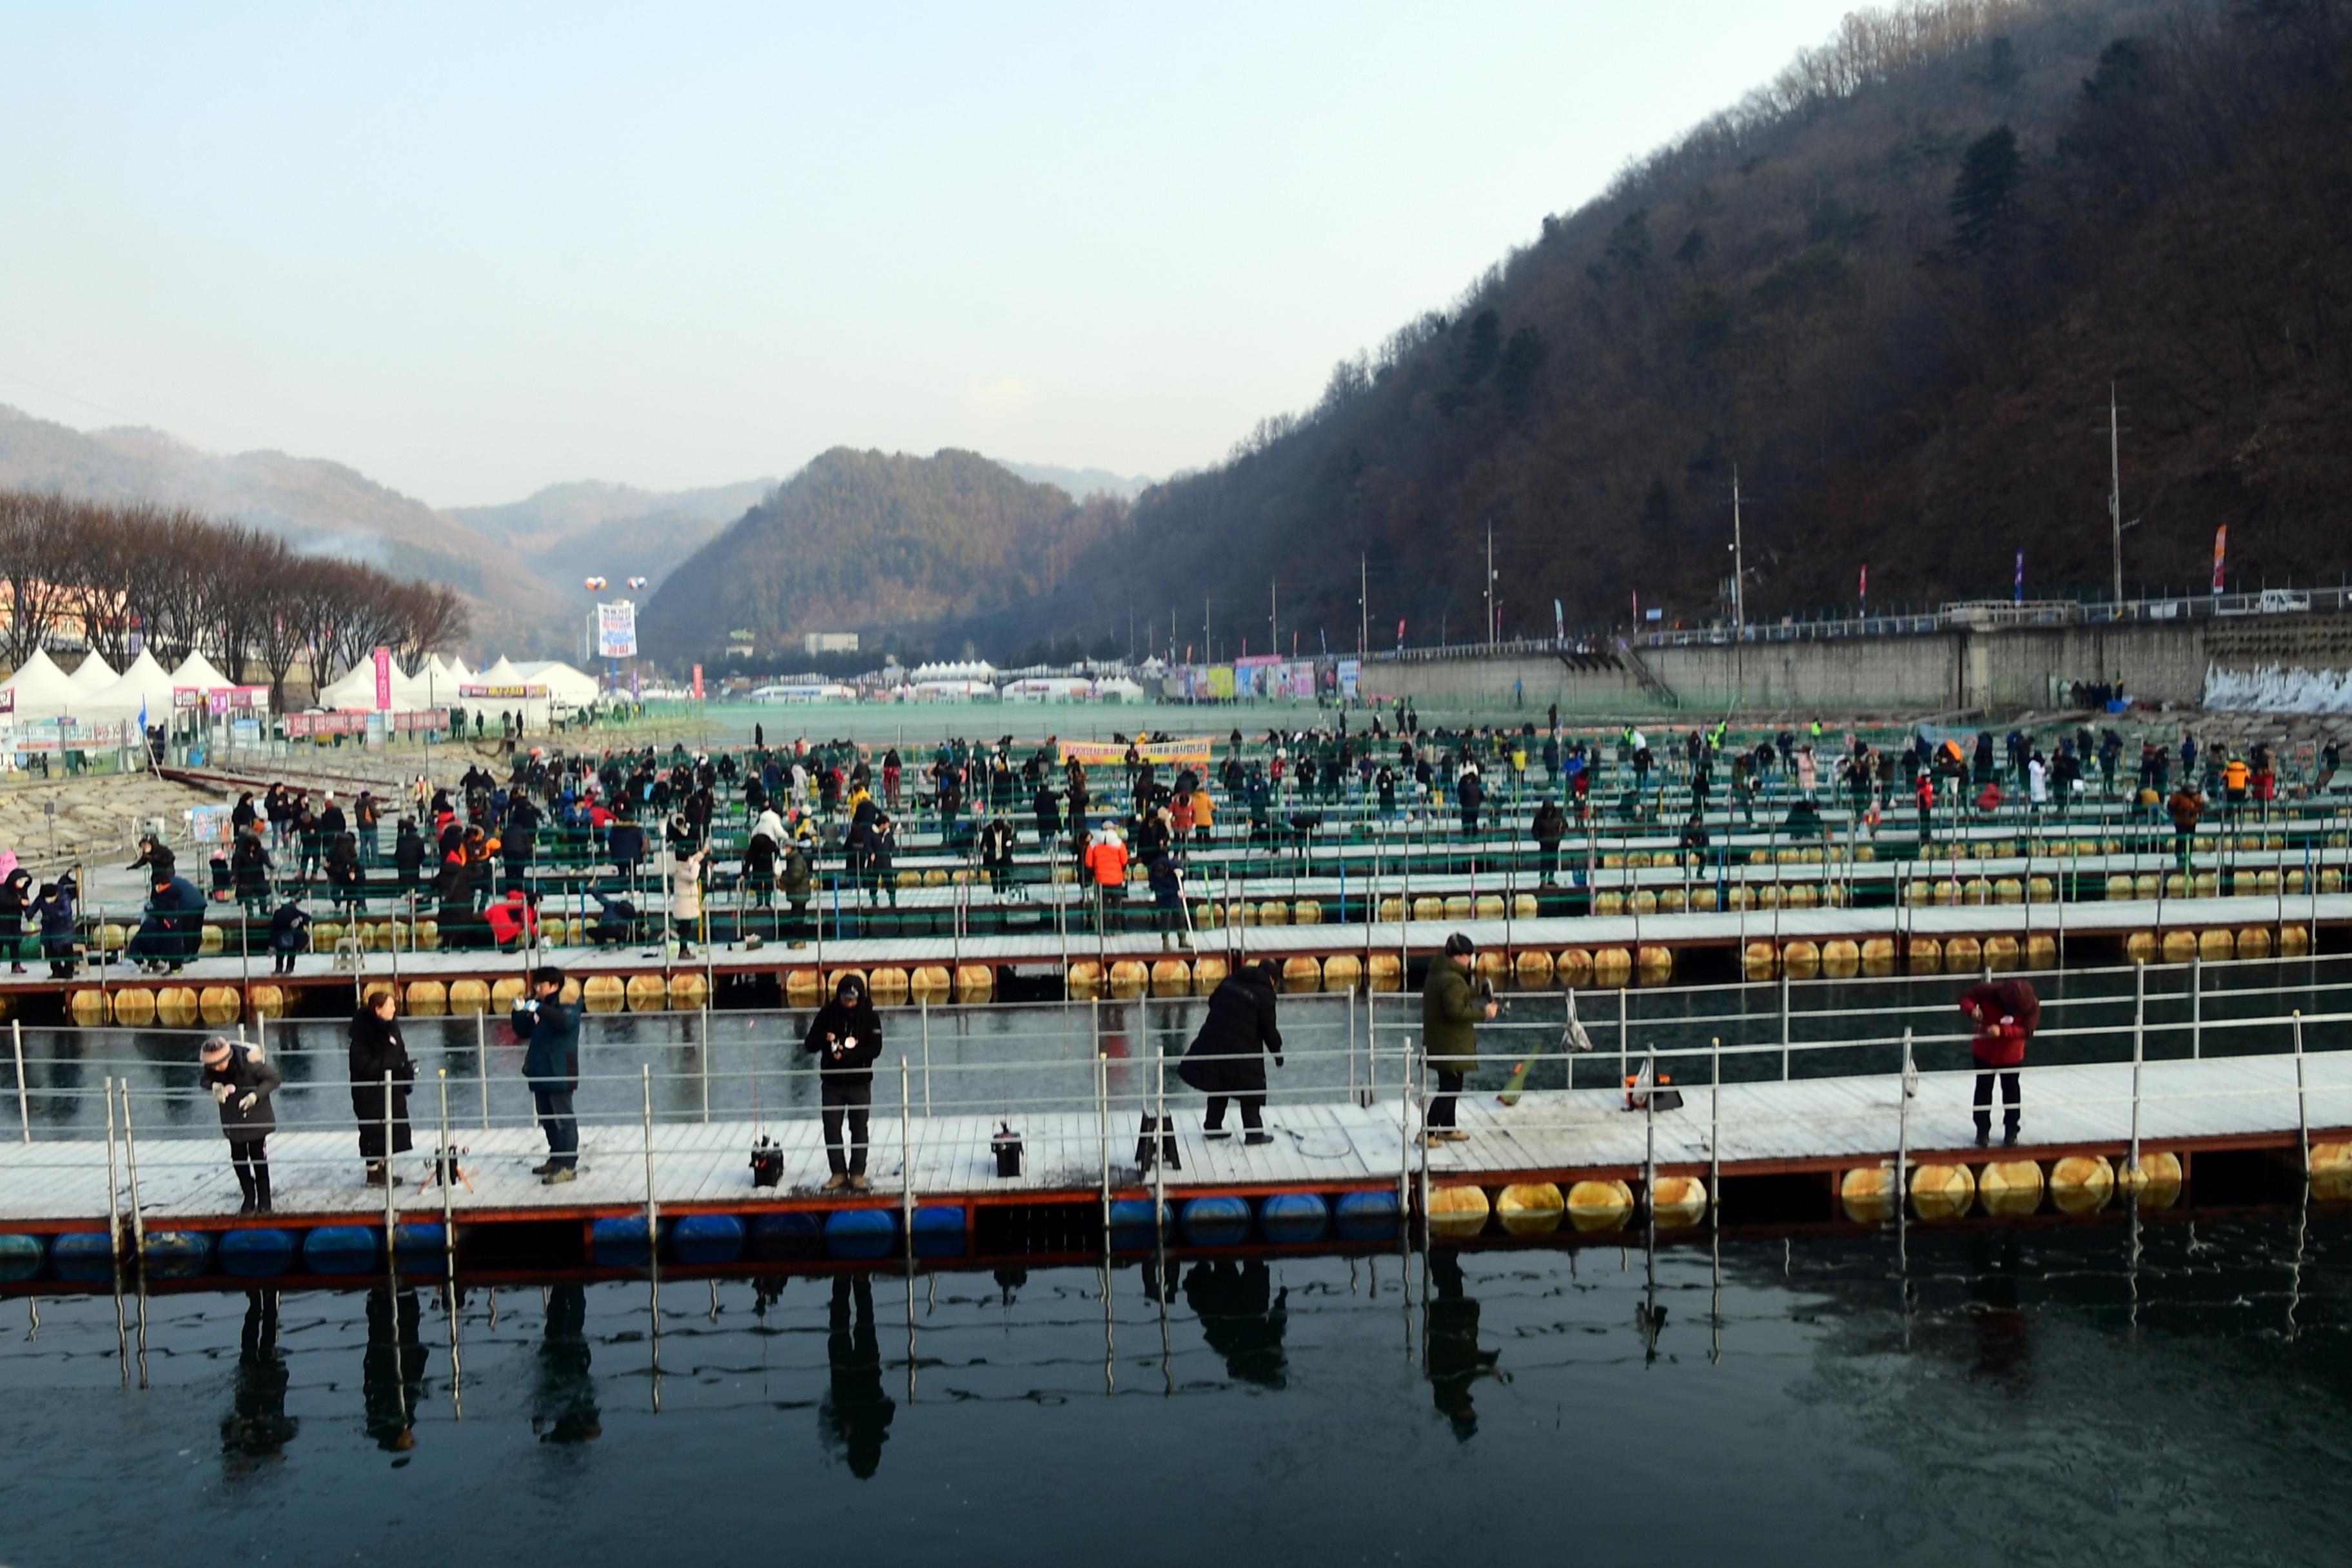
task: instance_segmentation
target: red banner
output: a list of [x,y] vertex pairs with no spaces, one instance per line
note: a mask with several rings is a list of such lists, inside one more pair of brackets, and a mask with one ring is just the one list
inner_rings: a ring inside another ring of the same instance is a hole
[[2214,538],[2212,556],[2211,594],[2217,596],[2224,593],[2227,527],[2225,523],[2217,529]]

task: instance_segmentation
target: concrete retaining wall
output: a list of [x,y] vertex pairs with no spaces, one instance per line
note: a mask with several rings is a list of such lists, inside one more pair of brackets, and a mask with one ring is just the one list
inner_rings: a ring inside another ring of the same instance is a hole
[[[2053,706],[2053,682],[2116,680],[2138,700],[2190,708],[2201,702],[2209,665],[2352,669],[2352,616],[2314,615],[2102,626],[1994,627],[1917,636],[1661,648],[1642,652],[1648,668],[1675,693],[1682,711],[1781,713],[1986,710],[1997,712]],[[1572,670],[1554,658],[1507,657],[1371,665],[1366,688],[1383,696],[1406,695],[1423,706],[1522,707],[1538,712],[1556,702],[1566,714],[1639,714],[1666,708],[1629,668]]]

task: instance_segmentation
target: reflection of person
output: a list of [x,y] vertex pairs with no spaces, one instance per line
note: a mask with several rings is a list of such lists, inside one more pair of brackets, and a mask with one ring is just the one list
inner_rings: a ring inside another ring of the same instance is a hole
[[1184,1279],[1185,1301],[1201,1323],[1206,1343],[1225,1360],[1229,1376],[1274,1390],[1286,1385],[1286,1363],[1283,1346],[1286,1322],[1286,1289],[1274,1291],[1267,1265],[1263,1260],[1222,1258],[1195,1264]]
[[820,1405],[820,1429],[828,1446],[842,1448],[852,1473],[863,1480],[877,1473],[896,1404],[884,1391],[870,1277],[863,1274],[835,1277],[832,1283],[827,1350],[831,1384]]
[[1224,1139],[1223,1115],[1228,1099],[1238,1102],[1247,1145],[1270,1144],[1273,1139],[1262,1130],[1261,1111],[1267,1090],[1264,1053],[1271,1052],[1277,1066],[1282,1065],[1282,1037],[1277,1026],[1273,963],[1244,965],[1222,982],[1212,994],[1202,1026],[1176,1069],[1182,1081],[1209,1096],[1203,1125],[1206,1137]]
[[367,1300],[368,1340],[362,1363],[362,1392],[365,1431],[385,1451],[403,1452],[414,1448],[415,1412],[422,1394],[423,1376],[429,1354],[420,1337],[421,1310],[416,1291],[404,1287],[395,1293],[388,1285],[372,1289]]
[[1464,1275],[1457,1254],[1441,1248],[1429,1254],[1428,1265],[1435,1294],[1427,1306],[1425,1328],[1426,1371],[1431,1383],[1434,1406],[1451,1421],[1457,1439],[1467,1440],[1475,1431],[1475,1415],[1470,1385],[1483,1375],[1492,1375],[1500,1352],[1479,1349],[1480,1304],[1465,1295]]
[[225,1468],[232,1478],[245,1473],[262,1459],[282,1459],[284,1447],[296,1436],[299,1422],[287,1415],[285,1406],[289,1376],[278,1345],[278,1289],[248,1289],[237,1367],[234,1377],[231,1412],[221,1422],[221,1437]]
[[1971,1371],[1975,1375],[2005,1379],[2018,1376],[2029,1371],[2030,1349],[2027,1317],[2020,1307],[2017,1282],[2019,1258],[2018,1232],[2014,1227],[2003,1226],[1973,1234],[1971,1265],[1977,1280],[1967,1310],[1978,1351]]
[[586,1308],[583,1286],[574,1283],[551,1286],[532,1405],[531,1426],[541,1442],[569,1445],[593,1441],[601,1436],[601,1419],[591,1367],[592,1351],[584,1331]]

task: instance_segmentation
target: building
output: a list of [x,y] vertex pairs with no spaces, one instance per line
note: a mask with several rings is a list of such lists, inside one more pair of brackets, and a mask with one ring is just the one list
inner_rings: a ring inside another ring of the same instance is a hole
[[854,653],[859,651],[859,634],[853,632],[812,632],[803,634],[803,640],[804,653],[811,656],[836,653]]
[[749,629],[730,630],[726,654],[730,660],[749,659],[753,656],[756,645],[753,632]]

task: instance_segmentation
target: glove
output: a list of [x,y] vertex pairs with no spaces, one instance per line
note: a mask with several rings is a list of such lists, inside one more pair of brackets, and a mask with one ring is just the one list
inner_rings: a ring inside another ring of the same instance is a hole
[[236,1108],[242,1112],[248,1112],[253,1110],[257,1100],[257,1092],[248,1091],[238,1100]]
[[1273,1062],[1276,1068],[1285,1068],[1285,1062],[1283,1055],[1277,1052],[1273,1055]]
[[231,1086],[224,1081],[211,1086],[211,1092],[217,1104],[226,1104],[233,1090]]

